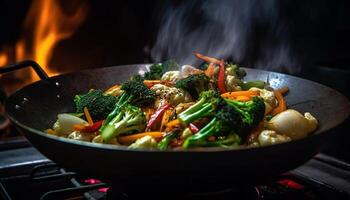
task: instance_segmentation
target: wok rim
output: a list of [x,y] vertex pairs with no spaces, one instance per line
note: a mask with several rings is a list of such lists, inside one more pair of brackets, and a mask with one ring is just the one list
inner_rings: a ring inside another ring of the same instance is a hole
[[[346,107],[345,106],[346,115],[343,119],[338,121],[335,126],[331,127],[325,129],[321,132],[316,133],[318,129],[318,127],[312,134],[307,136],[307,137],[282,143],[275,144],[266,146],[250,147],[240,146],[234,148],[212,147],[203,147],[187,149],[171,150],[145,149],[130,149],[126,146],[121,146],[109,144],[94,143],[90,142],[75,140],[48,134],[41,130],[35,129],[21,123],[13,117],[7,112],[7,108],[10,106],[9,103],[12,97],[18,95],[24,90],[29,87],[35,87],[35,85],[45,81],[50,80],[83,72],[96,71],[101,70],[105,70],[109,68],[114,68],[130,66],[141,66],[144,68],[150,65],[150,63],[144,63],[140,64],[131,64],[110,66],[98,68],[86,69],[65,73],[49,77],[46,79],[36,81],[25,86],[17,90],[12,94],[5,100],[5,106],[6,114],[13,123],[18,126],[32,133],[37,134],[48,139],[56,140],[74,145],[83,146],[87,148],[96,148],[100,150],[108,150],[130,152],[155,153],[187,153],[185,152],[194,153],[209,153],[232,152],[251,152],[262,149],[268,150],[269,149],[278,148],[286,144],[296,145],[300,143],[304,142],[328,133],[332,130],[338,127],[342,124],[349,118],[350,114],[350,101],[343,94],[336,90],[330,87],[317,82],[295,76],[287,74],[265,70],[253,68],[249,68],[243,67],[242,68],[247,70],[258,71],[266,73],[271,73],[279,75],[291,77],[291,78],[308,82],[332,91],[336,92],[338,96],[348,103]],[[23,135],[27,138],[26,134]]]

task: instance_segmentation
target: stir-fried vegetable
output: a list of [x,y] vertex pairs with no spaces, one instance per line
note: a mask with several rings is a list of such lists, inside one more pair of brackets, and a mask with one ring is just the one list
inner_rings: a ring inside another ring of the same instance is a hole
[[135,132],[140,132],[144,131],[146,123],[146,119],[144,114],[140,108],[127,104],[123,106],[122,106],[119,113],[109,122],[101,132],[101,135],[104,141],[108,141],[122,134],[129,134]]
[[85,107],[89,110],[91,117],[95,120],[99,120],[103,119],[113,110],[115,105],[117,101],[117,98],[113,96],[109,95],[104,95],[102,90],[92,90],[88,92],[88,93],[80,95],[76,95],[74,100],[76,107],[76,112],[79,113],[83,112]]
[[209,89],[209,78],[204,74],[194,74],[196,75],[191,75],[187,77],[176,82],[175,87],[183,89],[189,93],[193,99],[198,99],[200,93]]
[[178,118],[185,126],[197,119],[208,116],[211,116],[215,114],[215,112],[218,108],[222,102],[222,100],[220,96],[214,91],[212,90],[208,90],[210,91],[205,91],[200,94],[200,96],[199,101],[198,101],[193,105],[178,115]]
[[317,119],[307,112],[303,115],[297,111],[287,108],[287,103],[284,97],[290,89],[286,86],[276,89],[271,88],[268,83],[260,80],[245,81],[246,71],[235,64],[226,62],[224,60],[194,53],[196,57],[204,61],[199,68],[188,65],[179,66],[173,59],[164,62],[151,65],[149,70],[143,75],[137,73],[121,84],[114,85],[105,91],[93,89],[86,93],[76,95],[74,99],[76,110],[72,114],[64,113],[59,115],[53,127],[45,130],[47,134],[88,142],[127,146],[132,149],[139,148],[145,148],[161,151],[175,149],[184,149],[202,147],[234,148],[238,146],[266,146],[303,138],[315,130],[318,125]]

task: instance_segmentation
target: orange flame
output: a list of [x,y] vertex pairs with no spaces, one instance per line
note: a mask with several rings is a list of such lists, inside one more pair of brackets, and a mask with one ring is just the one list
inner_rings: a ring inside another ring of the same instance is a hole
[[8,56],[4,53],[0,53],[0,66],[6,65],[8,61]]
[[[58,0],[34,0],[31,6],[24,22],[24,36],[15,44],[15,57],[16,61],[27,59],[33,59],[42,66],[49,76],[58,74],[58,72],[52,70],[49,66],[49,62],[52,56],[55,46],[61,41],[70,37],[80,26],[86,17],[87,11],[87,6],[85,3],[75,7],[70,14],[64,12]],[[9,52],[6,53],[0,53],[0,67],[8,63]],[[32,72],[31,79],[36,81],[37,77],[33,76],[34,72]]]

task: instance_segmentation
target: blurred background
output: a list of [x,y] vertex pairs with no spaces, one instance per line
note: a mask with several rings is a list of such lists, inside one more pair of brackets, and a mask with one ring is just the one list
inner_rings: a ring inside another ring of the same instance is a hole
[[[329,0],[287,1],[272,0],[266,1],[253,0],[241,1],[183,1],[179,0],[167,1],[135,1],[59,0],[0,0],[0,67],[26,59],[32,59],[38,62],[50,76],[83,69],[129,64],[158,62],[171,57],[182,64],[198,64],[190,52],[197,51],[215,57],[232,60],[245,67],[257,68],[291,74],[319,82],[338,90],[348,97],[350,96],[350,23],[350,2],[345,0],[333,1]],[[2,99],[24,85],[39,79],[30,69],[4,75],[0,77],[1,95]],[[341,131],[326,151],[330,154],[349,160],[350,145],[347,127]],[[5,128],[6,119],[2,118],[0,121]]]

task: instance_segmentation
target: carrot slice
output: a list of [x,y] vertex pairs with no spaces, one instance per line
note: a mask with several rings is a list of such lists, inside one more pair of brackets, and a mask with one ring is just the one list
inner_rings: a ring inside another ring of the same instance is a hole
[[160,129],[160,131],[163,131],[164,128],[169,121],[170,116],[173,111],[172,109],[169,109],[165,111],[162,118]]
[[172,127],[180,125],[180,120],[178,119],[174,119],[176,120],[173,120],[167,123],[166,126],[168,127]]
[[140,138],[141,138],[145,136],[150,136],[157,139],[164,137],[165,132],[144,132],[142,133],[135,134],[124,136],[122,136],[118,137],[118,140],[120,143],[127,144],[131,143],[135,141]]
[[278,102],[278,106],[273,110],[271,114],[274,115],[275,115],[286,110],[286,102],[284,98],[283,97],[283,96],[279,91],[275,90],[274,92],[276,99],[277,97]]
[[56,135],[56,131],[55,131],[52,129],[49,129],[45,130],[46,133],[52,135]]
[[73,130],[78,131],[80,132],[84,130],[86,126],[85,125],[77,124],[75,125],[73,125]]
[[209,77],[212,77],[214,75],[215,65],[214,63],[210,63],[208,67],[205,71],[205,75]]
[[253,90],[248,90],[244,91],[241,91],[227,92],[220,95],[224,98],[228,98],[232,97],[230,98],[241,96],[257,96],[259,95],[259,91]]
[[107,93],[111,91],[121,87],[122,86],[118,84],[116,85],[115,85],[109,88],[104,92]]
[[90,126],[91,125],[94,123],[91,116],[87,107],[84,107],[84,113],[87,120]]
[[251,96],[237,96],[235,100],[245,102],[251,100]]
[[275,90],[279,92],[283,95],[289,91],[289,88],[286,86],[282,87]]

